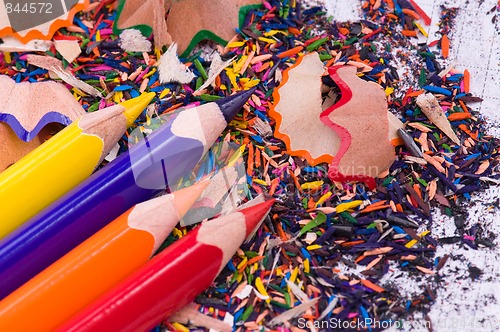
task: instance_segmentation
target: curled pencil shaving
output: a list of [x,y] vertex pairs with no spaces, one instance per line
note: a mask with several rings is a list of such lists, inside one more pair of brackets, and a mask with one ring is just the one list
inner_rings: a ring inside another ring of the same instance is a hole
[[283,72],[283,81],[273,94],[275,102],[270,111],[270,116],[276,120],[275,136],[284,141],[290,154],[304,158],[312,165],[324,162],[331,163],[334,155],[340,148],[340,137],[326,125],[319,120],[319,116],[323,112],[321,90],[322,85],[321,77],[324,72],[323,64],[320,60],[318,53],[314,52],[299,58],[295,65]]
[[3,172],[7,168],[16,162],[43,143],[49,138],[62,129],[62,125],[58,123],[51,123],[42,128],[34,138],[28,142],[19,139],[17,135],[7,123],[0,122],[0,143],[0,157],[0,172]]
[[170,35],[167,31],[166,20],[165,21],[166,11],[165,9],[166,5],[165,0],[149,0],[153,2],[153,26],[154,44],[157,49],[161,49],[163,46],[168,45],[172,43],[172,39]]
[[[144,35],[149,36],[152,30],[154,37],[154,44],[156,48],[160,49],[164,46],[172,43],[171,37],[168,33],[165,18],[167,5],[165,0],[120,0],[118,7],[117,16],[114,27],[115,33],[118,34],[123,30],[132,28],[140,30]],[[150,20],[152,16],[154,20]]]
[[435,96],[429,93],[419,95],[416,99],[416,102],[428,119],[434,124],[447,136],[455,143],[460,146],[460,140],[455,133],[452,128],[450,123],[438,102]]
[[76,78],[67,68],[65,69],[61,61],[55,58],[47,56],[41,56],[29,54],[27,58],[28,63],[41,68],[48,70],[52,78],[59,78],[68,84],[88,94],[93,96],[102,98],[103,96],[99,91],[90,85]]
[[[55,82],[41,82],[35,83],[25,82],[17,83],[7,76],[0,75],[0,100],[4,101],[0,107],[0,120],[8,124],[16,134],[18,138],[26,142],[33,140],[48,123],[58,123],[62,125],[68,125],[85,113],[81,106],[64,86]],[[13,140],[11,139],[1,142],[8,142]]]
[[[193,39],[210,39],[221,42],[221,39],[227,41],[237,34],[234,28],[239,26],[238,20],[240,8],[247,5],[256,4],[261,4],[262,0],[215,0],[209,1],[187,0],[167,1],[171,5],[167,17],[167,24],[168,32],[174,42],[178,43],[180,52],[184,52]],[[190,24],[186,24],[186,18],[189,18]]]
[[[324,73],[324,69],[317,53],[311,53],[297,60],[295,65],[284,71],[283,76],[283,81],[274,94],[275,103],[270,110],[270,114],[276,121],[275,136],[284,141],[290,154],[304,158],[312,165],[324,162],[331,163],[341,158],[349,146],[350,133],[346,131],[338,131],[338,125],[320,119],[321,114],[331,111],[337,97],[331,90],[323,101],[321,92],[325,92],[321,83],[321,78]],[[381,105],[379,113],[372,114],[368,111],[371,106],[377,108],[377,104],[371,105],[370,99],[373,94],[372,90],[361,85],[360,92],[366,89],[370,95],[363,99],[368,104],[362,105],[365,110],[362,114],[352,117],[348,113],[338,115],[339,119],[345,122],[345,126],[357,130],[362,130],[362,134],[355,134],[360,141],[364,140],[362,135],[368,133],[372,128],[381,138],[386,130],[386,141],[398,145],[399,139],[396,131],[404,126],[402,122],[387,109],[384,92],[375,84],[375,90],[379,90],[379,99],[375,98]],[[384,154],[371,162],[378,162],[373,165],[360,164],[361,170],[378,167],[382,159],[388,155]],[[379,173],[367,174],[374,177],[384,172],[389,167],[384,164]],[[355,76],[357,67],[353,66],[348,69]],[[362,148],[358,147],[358,153],[363,153]],[[380,114],[386,114],[387,121],[382,115],[379,119]]]
[[339,87],[341,91],[341,99],[335,104],[323,112],[320,117],[322,121],[336,132],[342,139],[341,146],[329,168],[329,177],[334,181],[342,182],[352,180],[363,181],[372,190],[375,186],[375,178],[387,171],[395,159],[395,151],[389,140],[388,133],[390,129],[389,124],[387,102],[385,93],[379,85],[360,79],[356,74],[356,68],[349,66],[335,66],[328,69],[330,76]]

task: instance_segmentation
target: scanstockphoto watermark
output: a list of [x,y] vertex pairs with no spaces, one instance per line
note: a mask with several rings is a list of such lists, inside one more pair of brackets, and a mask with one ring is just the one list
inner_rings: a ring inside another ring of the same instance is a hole
[[297,327],[302,329],[319,330],[333,329],[334,330],[361,330],[377,329],[377,330],[393,328],[405,330],[422,329],[430,330],[431,326],[431,322],[425,321],[412,321],[378,320],[370,318],[362,319],[342,320],[337,318],[333,318],[322,320],[308,320],[304,318],[298,318]]
[[360,330],[360,331],[373,329],[382,330],[393,328],[404,331],[429,331],[433,329],[453,330],[460,331],[477,329],[479,331],[496,331],[500,329],[500,319],[484,319],[475,317],[465,318],[441,318],[434,321],[420,320],[413,321],[405,320],[378,320],[370,318],[363,319],[341,320],[337,318],[333,318],[322,320],[308,320],[304,318],[298,318],[297,327],[302,329],[317,330],[331,329],[336,330]]
[[493,317],[439,317],[431,321],[434,329],[447,331],[451,330],[460,331],[470,331],[474,330],[481,331],[496,331],[500,330],[500,319]]

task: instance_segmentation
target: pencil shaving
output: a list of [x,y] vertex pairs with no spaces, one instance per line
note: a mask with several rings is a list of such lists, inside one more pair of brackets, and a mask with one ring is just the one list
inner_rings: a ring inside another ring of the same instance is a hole
[[151,43],[146,37],[142,35],[140,31],[135,29],[127,29],[122,31],[120,35],[120,47],[124,50],[128,52],[149,52],[151,49]]
[[456,144],[460,145],[460,140],[455,133],[452,128],[450,123],[446,117],[439,103],[434,95],[429,93],[425,94],[421,94],[416,98],[416,102],[428,119],[434,124],[447,136]]
[[84,92],[93,96],[99,97],[103,97],[102,93],[92,86],[76,78],[67,68],[65,70],[61,61],[55,58],[47,56],[41,56],[29,54],[27,58],[28,62],[33,65],[51,71],[56,78],[59,78],[68,84]]
[[321,77],[324,71],[323,66],[318,54],[314,52],[299,59],[296,64],[284,71],[284,80],[275,93],[275,103],[270,111],[270,115],[276,120],[275,136],[286,142],[290,154],[306,158],[310,164],[315,165],[322,162],[332,162],[333,157],[340,147],[341,141],[340,137],[326,125],[321,122],[319,117],[323,110],[323,102],[321,96]]
[[29,83],[29,82],[16,83],[7,76],[0,75],[0,97],[3,102],[0,108],[0,120],[8,124],[16,134],[18,138],[26,142],[32,141],[39,134],[43,127],[50,123],[58,123],[65,126],[69,124],[84,114],[84,110],[67,89],[61,84],[54,82]]
[[[388,170],[395,158],[395,152],[387,134],[390,130],[386,97],[384,92],[379,85],[361,80],[356,74],[356,68],[348,66],[334,66],[329,69],[330,75],[342,92],[342,97],[338,102],[322,113],[321,117],[323,122],[328,124],[342,139],[342,144],[333,162],[330,166],[329,176],[335,180],[357,179],[363,181],[373,188],[374,184],[374,178],[379,176]],[[394,129],[401,125],[392,117],[393,128],[390,135],[394,136]]]
[[[184,52],[188,47],[192,41],[196,43],[203,39],[210,39],[220,43],[223,40],[228,41],[236,34],[234,28],[239,26],[238,15],[241,7],[253,4],[261,4],[261,0],[214,0],[209,2],[205,1],[189,0],[180,0],[176,1],[169,1],[170,8],[167,18],[167,25],[168,31],[174,42],[178,43],[180,52]],[[189,18],[190,24],[186,24],[186,18]],[[197,38],[201,40],[193,40]]]
[[152,31],[154,38],[154,44],[157,49],[160,49],[164,46],[172,43],[170,36],[167,32],[167,28],[165,20],[166,10],[167,5],[164,0],[148,0],[144,1],[136,0],[119,0],[117,16],[114,26],[115,33],[119,33],[126,29],[134,28],[141,31],[142,34],[149,37]]
[[219,320],[205,315],[199,312],[196,308],[194,303],[192,303],[187,305],[174,314],[169,318],[169,321],[174,322],[178,322],[184,324],[192,324],[210,329],[217,331],[224,332],[231,332],[233,327]]
[[159,73],[159,78],[161,83],[177,82],[186,84],[192,81],[195,76],[191,70],[179,61],[177,54],[177,44],[173,43],[168,49],[161,57],[157,64]]
[[[0,24],[0,38],[7,36],[11,36],[24,43],[37,39],[49,40],[59,29],[71,26],[75,14],[89,6],[89,0],[74,0],[66,2],[58,3],[47,2],[41,3],[31,3],[28,9],[27,2],[21,3],[6,3],[2,8]],[[38,17],[33,17],[33,14],[38,14]]]
[[69,63],[73,62],[81,53],[81,50],[78,41],[74,40],[55,40],[54,43],[55,48],[62,56],[65,60]]
[[223,70],[232,64],[236,56],[226,61],[222,61],[220,55],[217,51],[213,57],[210,67],[208,71],[208,79],[195,91],[195,95],[201,93],[199,92],[203,90],[210,86],[213,86],[216,79]]
[[48,40],[40,40],[36,39],[23,43],[15,38],[10,36],[6,36],[2,38],[2,42],[0,45],[0,52],[28,52],[35,51],[44,52],[48,51],[53,44],[53,42]]

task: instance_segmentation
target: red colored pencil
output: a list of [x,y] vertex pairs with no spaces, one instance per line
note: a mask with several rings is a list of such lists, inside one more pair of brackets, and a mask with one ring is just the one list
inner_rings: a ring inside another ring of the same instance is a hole
[[269,211],[274,200],[269,200],[234,213],[204,223],[170,246],[152,259],[142,267],[61,326],[56,331],[70,331],[77,332],[94,331],[114,331],[127,332],[148,331],[191,301],[209,286],[244,241],[260,223]]

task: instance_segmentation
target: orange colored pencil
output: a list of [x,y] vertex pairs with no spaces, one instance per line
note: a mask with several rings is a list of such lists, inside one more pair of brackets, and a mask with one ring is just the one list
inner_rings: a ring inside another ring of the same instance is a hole
[[171,194],[156,198],[137,205],[126,212],[12,293],[0,302],[0,331],[36,331],[40,332],[51,331],[142,265],[153,255],[175,226],[196,200],[209,182],[205,181]]
[[201,224],[179,240],[175,242],[108,291],[84,309],[57,328],[56,332],[99,332],[109,331],[130,332],[149,331],[164,320],[192,301],[210,285],[245,240],[252,235],[270,210],[274,200],[269,200]]

